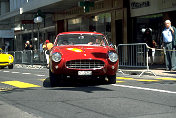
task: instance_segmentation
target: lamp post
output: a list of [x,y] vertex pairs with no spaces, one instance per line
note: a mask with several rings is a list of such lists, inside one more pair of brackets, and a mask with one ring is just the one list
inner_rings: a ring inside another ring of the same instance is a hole
[[85,13],[90,11],[90,7],[94,7],[94,1],[86,0],[80,2],[77,4],[81,7],[84,7],[84,11]]
[[37,24],[38,32],[37,40],[38,50],[40,50],[40,39],[39,41],[40,34],[39,30],[40,26],[40,23],[44,22],[43,21],[44,16],[45,17],[41,11],[42,10],[38,10],[36,14],[34,16],[34,23],[36,23]]

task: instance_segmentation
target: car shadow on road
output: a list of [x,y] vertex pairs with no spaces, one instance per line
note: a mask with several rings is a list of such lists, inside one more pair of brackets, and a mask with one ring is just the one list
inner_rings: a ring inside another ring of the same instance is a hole
[[43,87],[48,88],[50,90],[59,90],[74,91],[82,91],[88,93],[92,93],[94,91],[113,91],[113,90],[101,87],[99,86],[102,85],[107,85],[107,84],[103,82],[99,82],[94,80],[95,81],[91,80],[84,80],[86,81],[77,80],[63,81],[56,86],[57,87],[52,87],[50,86],[50,82],[49,78],[46,78],[43,82]]

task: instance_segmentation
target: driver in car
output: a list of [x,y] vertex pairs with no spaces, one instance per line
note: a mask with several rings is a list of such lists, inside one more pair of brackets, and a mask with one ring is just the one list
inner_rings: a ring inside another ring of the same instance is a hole
[[98,39],[98,38],[94,41],[96,42],[90,42],[87,44],[92,45],[98,45],[103,46],[104,45],[104,41],[102,39]]

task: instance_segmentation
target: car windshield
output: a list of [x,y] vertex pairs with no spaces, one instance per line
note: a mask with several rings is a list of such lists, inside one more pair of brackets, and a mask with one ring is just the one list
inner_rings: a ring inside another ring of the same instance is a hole
[[103,35],[95,34],[66,34],[62,35],[59,35],[57,38],[57,45],[85,45],[92,46],[90,45],[99,46],[106,46],[107,44],[107,43],[104,36]]

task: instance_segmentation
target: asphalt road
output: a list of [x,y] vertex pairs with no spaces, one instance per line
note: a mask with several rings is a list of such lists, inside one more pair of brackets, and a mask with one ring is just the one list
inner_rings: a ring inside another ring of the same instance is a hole
[[87,80],[85,81],[79,80],[75,82],[69,80],[60,84],[59,87],[50,87],[48,76],[48,69],[33,69],[19,68],[15,68],[11,70],[7,69],[0,69],[0,118],[176,118],[176,78],[157,77],[149,76],[144,76],[140,77],[136,76],[130,76],[118,74],[117,77],[117,84],[109,85]]

